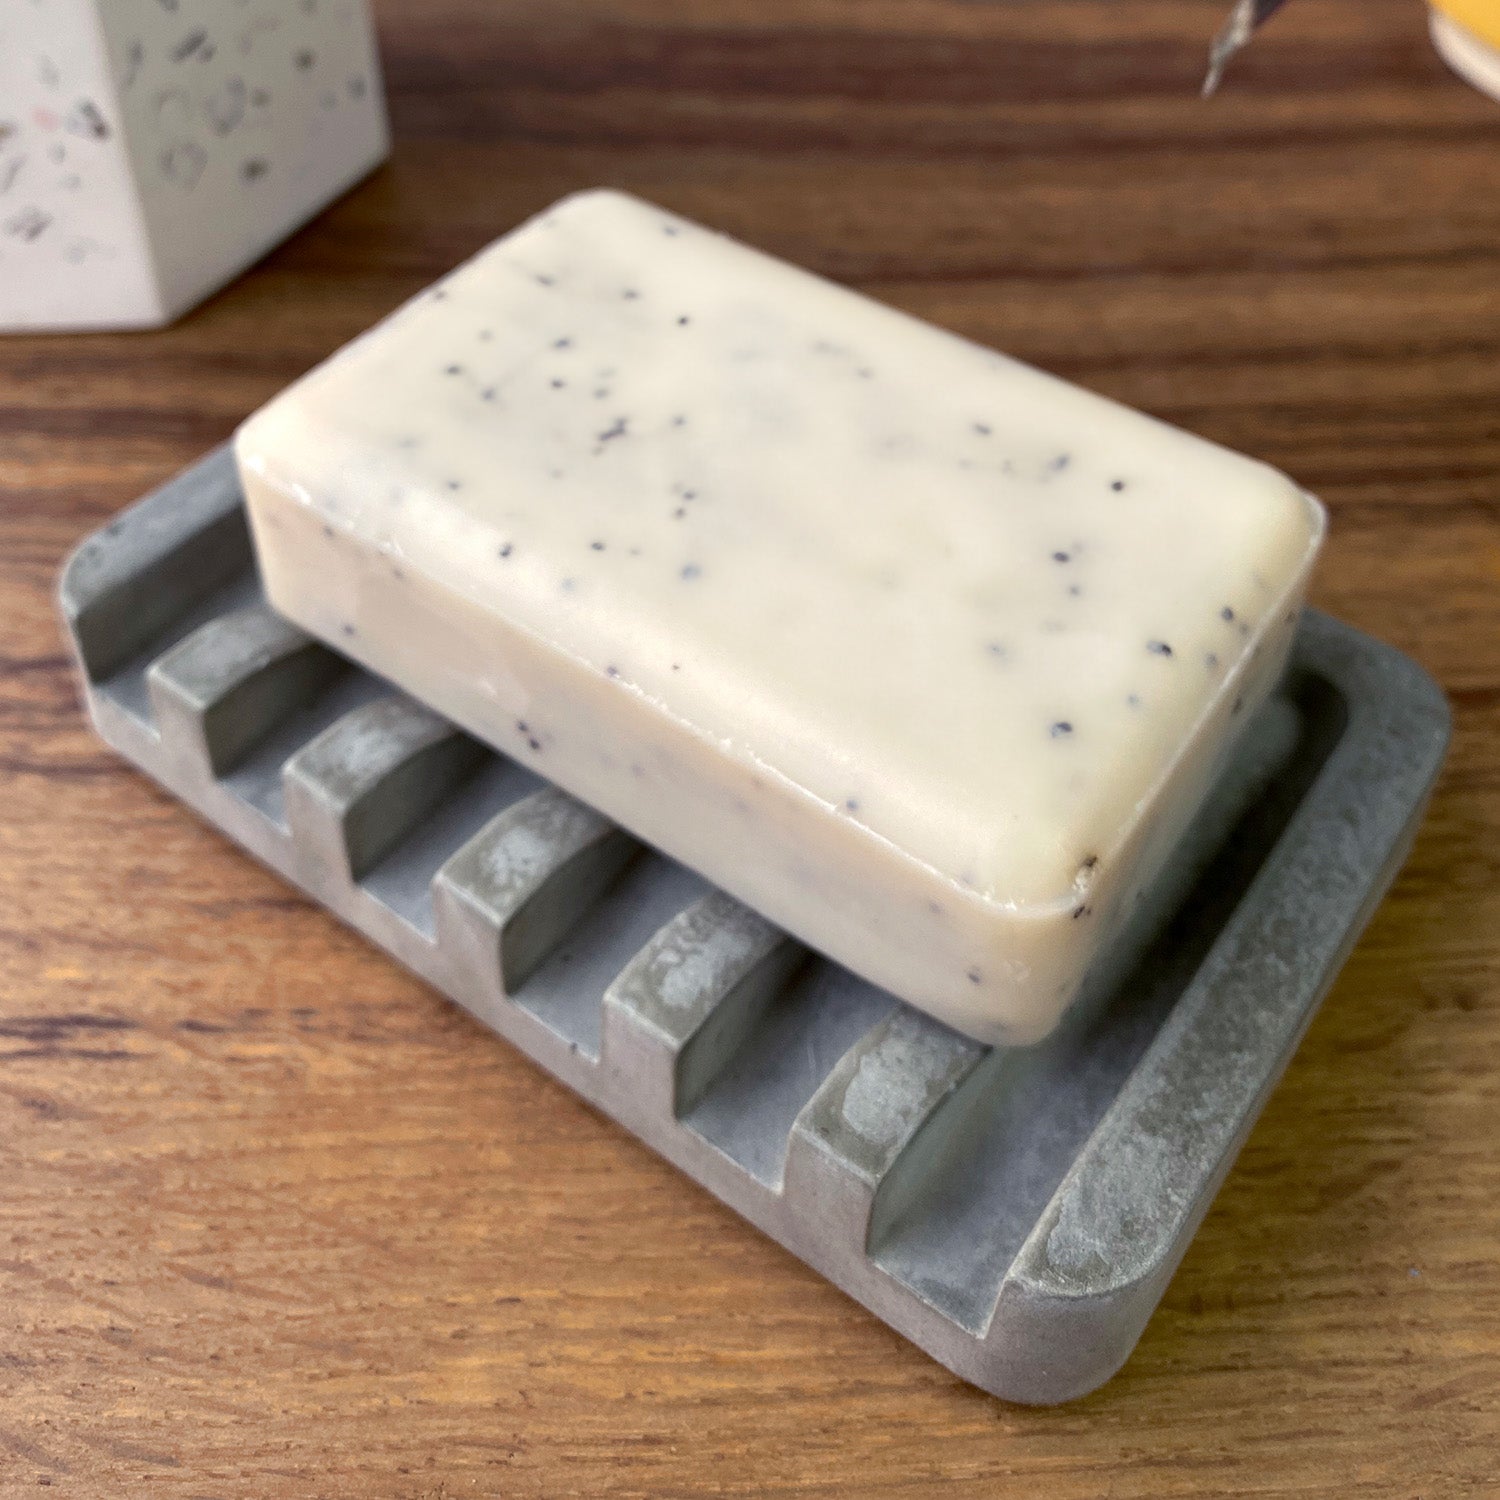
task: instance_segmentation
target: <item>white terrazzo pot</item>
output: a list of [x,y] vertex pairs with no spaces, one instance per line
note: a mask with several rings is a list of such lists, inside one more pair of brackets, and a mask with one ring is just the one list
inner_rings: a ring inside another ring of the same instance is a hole
[[231,279],[379,163],[389,148],[373,28],[365,0],[0,0],[0,331],[150,327],[169,322]]

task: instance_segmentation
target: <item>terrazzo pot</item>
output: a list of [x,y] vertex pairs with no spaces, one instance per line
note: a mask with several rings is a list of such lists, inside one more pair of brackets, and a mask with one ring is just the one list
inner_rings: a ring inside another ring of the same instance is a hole
[[365,0],[0,0],[0,331],[150,327],[169,322],[227,282],[379,163],[389,148],[373,28]]

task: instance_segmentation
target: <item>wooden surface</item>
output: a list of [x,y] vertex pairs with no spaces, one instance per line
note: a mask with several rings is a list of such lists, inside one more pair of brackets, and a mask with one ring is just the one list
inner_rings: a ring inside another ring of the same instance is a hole
[[[398,143],[393,164],[183,324],[159,335],[0,340],[0,1494],[196,1497],[740,1496],[1500,1495],[1500,108],[1450,79],[1426,47],[1421,8],[1404,0],[1302,0],[1282,14],[1209,107],[1194,96],[1216,0],[621,0],[584,4],[393,0],[379,8]],[[1063,1410],[1012,1409],[964,1386],[116,762],[81,723],[49,596],[57,566],[73,541],[232,429],[259,402],[435,275],[564,191],[607,181],[633,190],[1285,468],[1330,502],[1334,526],[1316,602],[1413,653],[1444,682],[1458,714],[1453,757],[1410,865],[1325,1006],[1125,1372],[1095,1396]]]

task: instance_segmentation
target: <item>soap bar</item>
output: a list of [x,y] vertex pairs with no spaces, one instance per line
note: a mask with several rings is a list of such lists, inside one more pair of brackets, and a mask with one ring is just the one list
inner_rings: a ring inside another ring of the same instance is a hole
[[1173,849],[1241,723],[1275,684],[1323,529],[1321,508],[1282,475],[618,193],[592,192],[568,199],[491,246],[279,395],[244,424],[235,443],[259,559],[275,607],[871,981],[983,1041],[1031,1042],[1051,1030]]
[[388,142],[373,28],[365,0],[69,0],[0,0],[0,330],[154,327],[182,313],[248,265],[383,159]]

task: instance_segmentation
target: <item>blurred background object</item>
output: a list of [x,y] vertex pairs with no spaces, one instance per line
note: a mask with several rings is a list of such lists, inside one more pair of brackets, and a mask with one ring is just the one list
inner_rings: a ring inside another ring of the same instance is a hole
[[1209,57],[1209,69],[1203,85],[1202,94],[1206,97],[1215,92],[1232,57],[1250,41],[1256,29],[1285,4],[1285,0],[1238,0],[1227,20],[1212,42]]
[[1500,0],[1433,0],[1431,7],[1431,34],[1438,51],[1453,69],[1479,89],[1500,99]]
[[320,4],[294,0],[172,0],[0,0],[0,330],[146,327],[167,323],[236,275],[384,159],[389,145],[373,28],[364,0]]
[[[1482,91],[1500,99],[1500,0],[1429,0],[1430,30],[1435,47],[1455,71]],[[1205,98],[1216,91],[1233,56],[1249,44],[1258,28],[1282,7],[1286,0],[1238,0],[1210,46],[1209,66],[1202,91]]]

